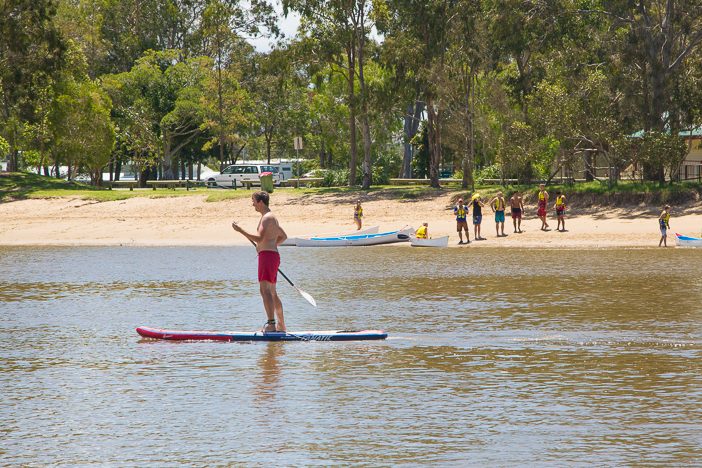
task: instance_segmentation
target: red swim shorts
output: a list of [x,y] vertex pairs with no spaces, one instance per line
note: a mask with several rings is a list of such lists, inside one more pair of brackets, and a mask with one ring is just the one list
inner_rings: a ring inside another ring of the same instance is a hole
[[265,281],[276,284],[277,280],[277,274],[280,263],[280,254],[276,251],[265,250],[258,253],[258,282]]

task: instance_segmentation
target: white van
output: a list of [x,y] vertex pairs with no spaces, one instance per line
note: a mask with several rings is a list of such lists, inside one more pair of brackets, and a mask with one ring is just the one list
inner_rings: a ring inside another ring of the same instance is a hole
[[228,166],[219,174],[208,177],[206,180],[207,186],[219,186],[228,188],[233,187],[236,182],[236,187],[243,187],[245,182],[255,185],[260,185],[260,174],[264,172],[269,172],[273,173],[273,179],[274,185],[280,185],[282,178],[277,166],[272,165],[252,164],[238,164]]

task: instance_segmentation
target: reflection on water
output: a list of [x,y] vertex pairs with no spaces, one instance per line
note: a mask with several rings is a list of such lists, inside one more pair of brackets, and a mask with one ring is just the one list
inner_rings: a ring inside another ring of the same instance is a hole
[[369,248],[284,250],[282,266],[287,275],[316,297],[320,308],[314,310],[285,283],[280,285],[290,329],[385,328],[391,338],[381,343],[175,343],[140,340],[133,329],[139,325],[194,329],[252,330],[263,321],[252,249],[243,248],[12,248],[0,249],[0,384],[2,388],[0,460],[5,464],[97,464],[120,465],[222,464],[517,465],[692,465],[702,458],[699,415],[702,411],[702,252],[695,250],[532,250]]

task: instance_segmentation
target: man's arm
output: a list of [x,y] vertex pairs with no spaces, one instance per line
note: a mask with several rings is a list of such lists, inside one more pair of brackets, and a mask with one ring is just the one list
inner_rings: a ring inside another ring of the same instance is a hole
[[276,240],[276,244],[277,246],[283,243],[288,237],[284,230],[279,226],[279,234]]
[[238,224],[236,221],[232,221],[232,226],[234,230],[240,233],[249,240],[257,244],[261,241],[262,237],[261,235],[257,234],[252,234],[248,232],[240,226]]

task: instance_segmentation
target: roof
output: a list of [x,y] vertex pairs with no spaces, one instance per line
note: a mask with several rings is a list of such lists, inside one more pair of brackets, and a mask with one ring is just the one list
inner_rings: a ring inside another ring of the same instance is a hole
[[[702,137],[702,126],[698,127],[679,131],[678,135],[683,138],[698,137]],[[630,135],[630,136],[634,138],[640,138],[644,136],[645,132],[644,130],[640,130]],[[666,133],[669,132],[669,129],[666,129]]]

